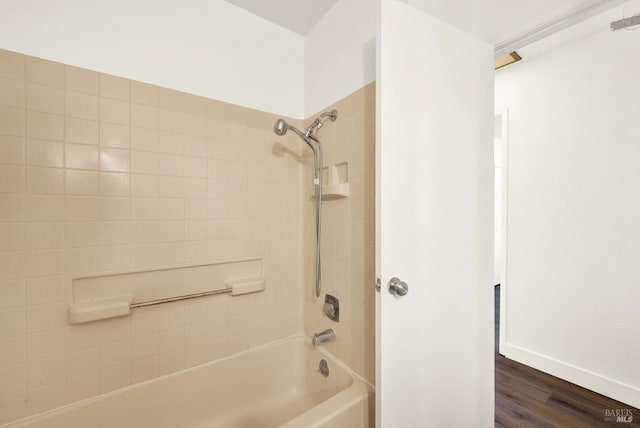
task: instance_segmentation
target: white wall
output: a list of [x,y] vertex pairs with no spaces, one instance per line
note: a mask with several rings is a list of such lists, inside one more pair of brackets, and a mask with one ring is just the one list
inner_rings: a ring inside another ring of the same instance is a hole
[[[631,53],[640,52],[640,33],[631,31],[608,32],[608,19],[603,19],[599,31],[542,54],[503,69],[496,74],[496,111],[509,108],[508,246],[506,322],[506,355],[636,407],[640,406],[640,372],[637,365],[640,358],[640,312],[637,304],[640,300],[640,202],[638,190],[640,185],[640,128],[638,101],[640,97],[640,57]],[[620,17],[620,9],[611,12],[611,17]]]
[[[339,0],[305,37],[305,113],[307,117],[314,114],[376,79],[375,61],[377,24],[376,11],[376,0]],[[430,0],[404,0],[408,4],[424,11],[446,22],[454,22],[462,16],[461,28],[467,30],[471,24],[470,0],[457,0],[453,2],[445,2]]]
[[361,88],[375,79],[376,0],[339,0],[310,31],[305,38],[305,57],[304,61],[305,77],[305,113],[307,117]]
[[298,118],[303,118],[304,38],[221,0],[187,0],[183,1],[123,0],[100,1],[94,0],[59,0],[52,2],[37,0],[0,0],[0,48],[14,51],[175,89],[257,109]]

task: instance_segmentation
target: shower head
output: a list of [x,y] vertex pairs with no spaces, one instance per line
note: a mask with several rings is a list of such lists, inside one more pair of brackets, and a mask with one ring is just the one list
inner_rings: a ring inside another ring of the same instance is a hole
[[279,119],[275,122],[273,130],[275,134],[281,136],[285,135],[287,131],[288,127],[288,125],[284,119]]
[[276,135],[280,136],[284,135],[290,130],[297,134],[302,140],[313,148],[309,142],[306,135],[301,131],[295,127],[287,123],[284,119],[280,118],[275,122],[273,130]]
[[325,117],[329,117],[331,121],[335,121],[338,115],[337,110],[333,109],[332,111],[324,112],[317,117],[311,124],[307,129],[305,133],[306,136],[311,136],[314,130],[319,129],[322,125],[322,121]]

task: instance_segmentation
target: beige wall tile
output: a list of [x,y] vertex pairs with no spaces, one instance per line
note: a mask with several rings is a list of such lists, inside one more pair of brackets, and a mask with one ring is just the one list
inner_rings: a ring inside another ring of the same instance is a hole
[[133,103],[155,107],[158,107],[158,87],[141,82],[131,81],[131,100]]
[[131,125],[137,127],[149,129],[158,129],[158,110],[156,107],[152,107],[143,105],[131,104]]
[[23,223],[0,223],[0,251],[12,251],[25,249],[25,227]]
[[132,340],[132,344],[131,361],[138,361],[147,359],[158,356],[159,352],[159,334],[152,334],[146,336],[138,337]]
[[184,178],[184,196],[187,198],[194,198],[207,199],[207,180],[204,178]]
[[189,177],[208,178],[207,163],[206,158],[198,157],[187,157],[185,156],[183,160],[184,164],[184,175]]
[[155,198],[132,198],[131,203],[131,218],[135,220],[157,220],[159,217],[159,200]]
[[128,243],[131,232],[130,222],[121,221],[119,222],[101,222],[97,223],[97,244],[101,246],[123,245]]
[[99,108],[99,97],[95,95],[80,92],[70,91],[65,91],[65,114],[68,116],[77,117],[87,119],[98,120],[100,115]]
[[16,194],[0,194],[0,221],[24,221],[25,213],[25,196]]
[[154,357],[144,360],[137,361],[131,364],[131,378],[133,384],[138,383],[146,381],[154,378],[159,376],[159,364],[158,357]]
[[37,333],[26,336],[27,356],[27,361],[32,361],[56,356],[64,354],[65,350],[65,332],[63,328],[58,330],[55,330]]
[[25,240],[27,249],[47,249],[64,248],[64,222],[58,222],[34,223],[29,222],[26,227],[26,236]]
[[27,195],[26,200],[26,221],[64,221],[64,212],[65,208],[64,203],[64,199],[62,196],[52,195]]
[[27,368],[28,371],[27,376],[28,376],[27,383],[28,388],[34,388],[43,385],[64,381],[66,377],[66,373],[65,356],[58,356],[55,357],[32,361],[28,363]]
[[100,343],[103,345],[118,342],[122,342],[131,338],[131,319],[128,317],[122,317],[118,318],[112,318],[101,323],[99,327],[100,331]]
[[[99,199],[95,197],[71,196],[67,196],[64,200],[65,219],[68,221],[81,221],[96,220],[100,218],[98,213],[99,207]],[[95,178],[95,182],[94,186],[97,194],[98,184],[97,174],[93,173]],[[67,186],[68,188],[68,176],[69,172],[67,172]],[[70,191],[67,188],[67,193]]]
[[25,85],[23,81],[1,77],[0,78],[0,105],[21,108],[25,108]]
[[28,390],[28,408],[31,413],[39,413],[63,405],[66,401],[66,382],[59,382],[43,386],[36,387]]
[[130,98],[130,81],[123,78],[104,74],[100,74],[100,95],[104,97],[116,99],[129,102]]
[[99,73],[85,69],[67,65],[65,65],[65,86],[67,90],[81,92],[95,95],[99,95]]
[[158,197],[158,177],[155,175],[147,175],[133,174],[131,177],[131,195],[134,197]]
[[100,172],[100,194],[107,196],[127,196],[130,192],[130,174],[122,173]]
[[26,252],[26,270],[28,278],[32,278],[59,275],[63,274],[65,252],[61,249],[48,249],[46,250],[30,250]]
[[185,203],[185,217],[188,219],[207,219],[207,199],[188,199],[184,201]]
[[184,172],[184,158],[180,155],[175,155],[163,153],[158,154],[158,173],[164,175],[178,176],[182,176]]
[[174,110],[172,111],[183,112],[184,108],[184,94],[180,92],[170,89],[162,88],[158,88],[158,106],[163,109]]
[[110,197],[100,197],[98,200],[97,218],[103,220],[126,220],[130,218],[131,206],[130,200],[128,198]]
[[162,375],[169,374],[181,370],[185,368],[184,352],[181,350],[161,354],[158,358],[158,366],[159,374]]
[[31,306],[27,308],[26,321],[27,333],[33,333],[41,331],[64,328],[66,324],[65,304],[62,302],[57,303],[51,303],[40,305]]
[[246,125],[248,113],[251,109],[244,107],[238,105],[230,104],[228,109],[229,115],[229,120],[232,122],[236,122],[240,124]]
[[67,381],[67,401],[70,403],[99,395],[100,391],[100,373],[96,371],[88,374],[70,378]]
[[[323,259],[324,285],[340,293],[341,303],[347,310],[339,328],[339,334],[344,340],[331,345],[332,352],[365,378],[374,381],[374,315],[375,297],[369,286],[373,282],[374,258],[374,162],[375,124],[373,103],[375,98],[369,85],[337,103],[340,119],[322,132],[325,151],[325,165],[348,161],[351,194],[348,199],[332,201],[324,204],[323,219],[325,254]],[[305,331],[310,334],[319,329],[324,322],[319,306],[305,297]],[[313,254],[313,235],[309,229],[305,234],[305,244],[308,254]],[[306,265],[305,275],[311,281],[313,277],[313,264],[310,260]],[[345,141],[342,137],[345,133],[350,137]],[[311,173],[305,172],[308,180]],[[307,208],[312,208],[310,201]]]
[[56,167],[59,168],[64,166],[64,144],[60,142],[44,140],[28,139],[26,143],[26,164],[32,166]]
[[208,99],[207,102],[207,117],[212,119],[216,119],[224,121],[228,120],[229,116],[229,104],[218,100]]
[[22,194],[25,190],[25,168],[21,166],[9,165],[0,165],[0,193],[13,193]]
[[121,246],[103,246],[98,248],[99,264],[99,269],[102,271],[124,270],[131,267],[131,248],[125,244]]
[[130,170],[130,151],[116,148],[107,148],[103,147],[100,151],[100,168],[102,171],[127,172]]
[[27,394],[26,390],[21,392],[15,393],[3,396],[0,396],[0,423],[7,422],[22,418],[28,415],[29,410],[27,406]]
[[131,130],[131,147],[136,150],[151,151],[153,152],[158,150],[158,132],[154,130],[149,130],[140,128],[132,127]]
[[28,167],[26,171],[26,191],[30,194],[49,194],[53,195],[58,194],[64,194],[64,178],[63,169],[56,168]]
[[31,110],[57,114],[65,114],[65,101],[64,92],[62,89],[44,85],[31,83],[27,83],[26,88],[26,107]]
[[[152,243],[157,242],[158,233],[158,223],[152,220],[150,221],[133,221],[132,225],[131,244],[139,244]],[[135,254],[132,252],[132,256]]]
[[65,241],[67,247],[92,247],[98,245],[98,222],[67,222],[65,230]]
[[69,142],[96,145],[99,143],[99,123],[98,121],[69,117],[65,117],[65,141]]
[[64,87],[64,65],[62,64],[33,57],[26,56],[26,79],[31,82],[62,88]]
[[98,323],[88,323],[86,324],[82,324],[70,325],[67,329],[67,349],[69,353],[72,353],[80,350],[99,346],[99,327]]
[[129,362],[131,358],[131,343],[128,339],[124,341],[116,342],[107,344],[100,347],[100,364],[103,369],[114,366],[125,364]]
[[186,135],[201,137],[205,138],[208,134],[207,123],[207,119],[203,116],[189,115],[185,115],[183,124],[184,126],[184,131]]
[[196,157],[206,159],[207,155],[207,142],[206,138],[202,137],[194,136],[185,136],[184,141],[184,155]]
[[20,54],[0,49],[0,76],[8,77],[8,78],[24,80],[26,76],[25,71],[25,56]]
[[26,380],[26,364],[19,365],[10,367],[0,368],[0,396],[18,393],[25,390]]
[[25,142],[23,137],[18,137],[6,135],[0,135],[0,164],[11,165],[24,165],[25,161]]
[[25,308],[13,308],[11,309],[0,310],[0,338],[3,338],[25,334]]
[[130,121],[130,104],[127,102],[108,98],[100,97],[100,120],[104,122],[126,125],[129,125]]
[[12,336],[4,338],[0,338],[0,367],[14,366],[16,365],[23,364],[26,360],[26,339],[24,335],[20,335],[18,336]]
[[48,303],[63,302],[64,300],[64,291],[63,278],[60,276],[49,276],[47,277],[31,278],[26,281],[26,302],[28,306]]
[[121,125],[105,123],[100,123],[100,144],[103,146],[126,148],[130,147],[130,128],[125,125]]
[[131,151],[131,171],[135,173],[152,174],[156,174],[158,171],[158,154],[152,152],[138,151]]
[[4,106],[0,106],[0,134],[16,136],[25,136],[25,113],[24,109],[20,108]]
[[162,153],[177,154],[183,154],[184,150],[184,135],[177,133],[162,131],[158,133],[158,151]]
[[66,168],[78,169],[95,170],[98,168],[98,148],[97,146],[81,144],[65,144],[65,164]]
[[11,280],[9,281],[0,281],[0,309],[18,308],[25,306],[25,280]]
[[184,340],[185,338],[185,328],[174,328],[169,330],[161,331],[159,337],[159,345],[160,353],[163,354],[171,352],[178,350],[184,350],[185,344]]
[[158,129],[161,131],[167,131],[177,133],[182,133],[184,130],[184,117],[183,113],[179,111],[175,111],[163,108],[158,109]]
[[218,140],[222,140],[226,141],[229,136],[229,128],[230,124],[228,121],[217,119],[213,119],[209,118],[207,121],[207,137]]
[[86,273],[99,271],[99,249],[95,246],[90,248],[67,248],[65,254],[65,274],[86,274]]
[[146,311],[147,312],[138,311],[132,314],[132,337],[138,337],[155,334],[160,330],[160,314],[159,310]]
[[[67,169],[65,172],[65,190],[67,195],[97,195],[99,192],[99,173],[92,171],[73,170]],[[75,211],[77,210],[77,204],[73,204],[67,207],[67,210],[71,215],[74,219],[78,215]],[[80,199],[75,202],[81,203]],[[66,219],[70,219],[68,215]]]
[[64,141],[64,116],[32,111],[27,111],[26,122],[26,136],[32,138],[59,141]]
[[[307,155],[304,163],[274,150],[273,115],[48,61],[28,60],[30,98],[19,99],[28,89],[18,80],[24,57],[0,53],[0,77],[0,93],[7,94],[0,126],[0,164],[11,167],[0,170],[15,179],[2,181],[14,194],[0,192],[0,221],[14,222],[0,225],[0,236],[7,251],[0,251],[0,312],[25,321],[4,334],[19,334],[0,339],[0,367],[26,366],[25,394],[36,398],[32,407],[22,411],[15,400],[11,412],[32,412],[56,404],[50,393],[66,384],[62,401],[70,402],[195,365],[297,332],[300,298],[283,298],[302,282],[299,253],[312,235],[310,198],[299,196],[299,185],[309,194],[299,172],[309,172]],[[66,324],[68,276],[96,276],[110,271],[245,256],[264,257],[270,292],[250,299],[203,301],[201,305],[173,305],[134,312],[132,316],[81,325]],[[327,205],[327,230],[336,243],[328,262],[328,281],[340,277],[370,280],[366,275],[354,276],[347,261],[355,259],[367,265],[371,201],[349,202]],[[328,160],[352,162],[352,146],[331,145],[338,134],[329,126],[322,131],[328,137]],[[371,300],[366,293],[348,293],[345,285],[337,284],[349,305],[366,314]],[[354,108],[351,117],[343,117],[354,133],[361,132],[365,148],[371,135],[355,126],[370,117]],[[364,350],[344,347],[339,356],[365,371]],[[360,182],[355,185],[366,197],[369,160],[358,160]],[[285,141],[280,143],[297,155],[303,148]],[[66,89],[62,110],[57,95]],[[338,249],[338,240],[348,237],[349,242]],[[356,327],[362,330],[367,317],[360,318]],[[351,337],[352,330],[341,332],[341,337]],[[20,176],[27,178],[21,188]]]
[[208,101],[206,98],[190,94],[185,94],[184,99],[184,112],[189,115],[193,115],[203,117],[207,116]]

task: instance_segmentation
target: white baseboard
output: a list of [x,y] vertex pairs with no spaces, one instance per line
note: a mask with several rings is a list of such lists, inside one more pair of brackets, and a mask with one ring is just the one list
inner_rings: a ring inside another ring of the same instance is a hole
[[624,383],[552,358],[506,342],[504,349],[506,357],[513,360],[583,387],[636,408],[640,408],[640,388],[635,386],[629,385]]

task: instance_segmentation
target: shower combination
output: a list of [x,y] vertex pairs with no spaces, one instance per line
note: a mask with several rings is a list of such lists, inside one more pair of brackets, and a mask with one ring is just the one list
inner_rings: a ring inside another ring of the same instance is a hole
[[279,136],[283,136],[290,130],[306,143],[312,150],[314,162],[314,186],[315,208],[316,243],[315,274],[315,296],[319,298],[321,289],[321,224],[322,202],[322,182],[323,160],[323,153],[322,144],[314,133],[317,130],[322,127],[324,118],[328,118],[332,121],[336,121],[338,113],[335,109],[330,111],[320,114],[307,128],[304,132],[289,124],[283,119],[278,119],[275,123],[273,131]]

